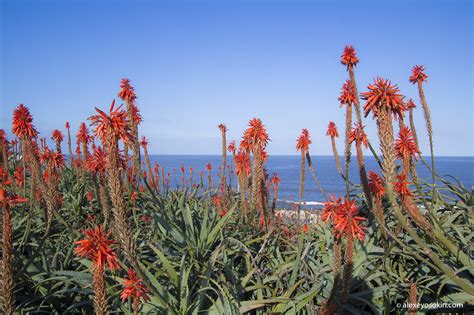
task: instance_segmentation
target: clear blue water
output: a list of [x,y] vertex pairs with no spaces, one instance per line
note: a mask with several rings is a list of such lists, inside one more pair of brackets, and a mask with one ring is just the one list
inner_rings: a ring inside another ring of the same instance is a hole
[[[171,186],[182,183],[180,169],[183,163],[186,170],[186,177],[189,177],[189,167],[194,168],[194,180],[196,184],[199,179],[199,171],[204,171],[204,180],[206,184],[206,164],[210,163],[212,167],[213,182],[218,182],[218,174],[221,161],[221,155],[154,155],[150,156],[153,165],[155,161],[161,166],[165,166],[165,173],[171,173]],[[270,156],[266,164],[267,171],[270,175],[276,171],[281,179],[279,194],[279,200],[298,200],[300,165],[301,156]],[[450,175],[455,177],[468,188],[474,187],[474,157],[439,157],[435,158],[437,173],[442,176]],[[317,177],[326,192],[333,195],[343,195],[345,191],[345,183],[337,171],[333,156],[312,156],[312,160]],[[303,199],[310,204],[316,202],[323,202],[324,198],[315,183],[307,167],[306,167],[305,190]],[[359,176],[357,166],[357,159],[353,155],[350,170],[350,180],[354,183],[359,183]],[[430,181],[431,175],[424,165],[418,160],[417,167],[419,177]],[[365,159],[367,171],[373,170],[380,174],[380,169],[374,158],[367,156]],[[231,182],[235,187],[236,179],[234,175]],[[228,163],[232,163],[231,156],[228,156]],[[176,181],[173,172],[174,168],[176,175]]]

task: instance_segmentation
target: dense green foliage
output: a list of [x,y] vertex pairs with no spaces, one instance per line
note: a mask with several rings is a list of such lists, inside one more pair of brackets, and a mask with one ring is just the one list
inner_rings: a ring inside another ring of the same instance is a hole
[[[150,300],[142,306],[141,312],[151,314],[197,314],[201,312],[216,314],[254,313],[317,314],[331,294],[334,282],[332,268],[333,237],[330,226],[323,223],[311,226],[309,233],[298,232],[295,226],[289,226],[290,233],[286,233],[278,226],[268,231],[256,225],[239,223],[237,196],[232,198],[234,206],[221,218],[210,197],[213,192],[199,194],[195,191],[171,191],[164,195],[155,194],[150,188],[140,192],[134,209],[129,198],[130,220],[133,224],[141,267],[140,273],[148,286]],[[44,209],[43,205],[25,203],[14,208],[14,248],[15,298],[19,312],[33,314],[89,314],[93,312],[90,266],[90,261],[77,259],[74,254],[74,242],[81,238],[81,229],[94,226],[102,222],[101,213],[96,200],[88,201],[85,193],[93,189],[78,181],[74,170],[66,168],[59,187],[63,195],[63,206],[54,218],[50,235],[44,240]],[[396,304],[408,302],[410,282],[416,282],[419,302],[472,302],[472,295],[461,288],[429,259],[426,251],[418,246],[401,228],[385,203],[387,224],[393,238],[385,240],[375,222],[371,222],[365,240],[357,243],[354,255],[354,269],[349,300],[343,307],[343,313],[362,314],[392,313],[400,311]],[[472,253],[473,193],[459,184],[444,180],[437,189],[434,211],[431,215],[437,218],[443,231],[464,253]],[[472,266],[464,263],[423,231],[418,231],[419,235],[446,264],[455,270],[456,275],[468,283],[472,282]],[[123,302],[119,299],[125,268],[124,264],[121,271],[107,274],[107,291],[109,298],[109,308],[114,313],[131,313],[131,305]],[[417,200],[420,205],[431,197],[430,185],[424,185]],[[362,212],[368,211],[363,205]]]

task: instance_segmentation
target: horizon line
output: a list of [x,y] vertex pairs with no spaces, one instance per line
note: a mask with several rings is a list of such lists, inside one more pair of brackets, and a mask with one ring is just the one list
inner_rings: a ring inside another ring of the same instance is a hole
[[[167,156],[222,156],[222,154],[191,154],[185,153],[187,154],[171,153],[149,153],[150,156],[154,155]],[[474,158],[474,155],[437,155],[439,156],[435,156],[435,160],[438,157],[463,157]],[[282,156],[294,157],[298,157],[301,155],[297,154],[269,154],[269,157]],[[311,154],[311,156],[329,157],[333,157],[333,155],[329,154]],[[365,157],[373,157],[373,155],[362,155]],[[232,157],[232,154],[227,154],[228,157]],[[430,158],[430,156],[423,156],[426,158]],[[351,155],[351,157],[355,157],[357,155]],[[338,156],[342,157],[345,155],[340,155]]]

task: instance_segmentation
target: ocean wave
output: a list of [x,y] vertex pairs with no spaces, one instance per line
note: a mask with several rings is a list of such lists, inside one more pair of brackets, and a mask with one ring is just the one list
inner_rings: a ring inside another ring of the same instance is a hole
[[[303,201],[303,203],[301,204],[308,206],[323,206],[324,204],[324,202],[316,201]],[[284,199],[280,199],[276,201],[287,203],[290,204],[299,204],[299,201],[289,200]]]

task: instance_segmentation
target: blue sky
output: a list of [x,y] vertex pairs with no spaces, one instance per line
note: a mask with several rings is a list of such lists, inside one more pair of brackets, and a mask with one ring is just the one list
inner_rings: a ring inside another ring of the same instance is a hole
[[[360,92],[378,75],[398,84],[403,94],[419,103],[417,88],[408,81],[413,64],[424,64],[429,77],[425,90],[433,121],[436,155],[474,155],[473,133],[473,7],[471,1],[326,1],[132,1],[16,1],[2,0],[1,5],[1,38],[0,127],[10,131],[11,112],[16,105],[23,103],[31,109],[36,125],[43,136],[49,136],[52,129],[63,128],[67,119],[75,129],[93,113],[94,105],[105,109],[117,94],[121,77],[130,77],[139,97],[138,104],[145,120],[139,130],[150,139],[150,152],[161,154],[220,154],[220,134],[216,126],[223,121],[229,128],[229,139],[239,139],[249,119],[259,116],[267,126],[271,140],[269,154],[295,154],[295,141],[302,128],[308,128],[313,138],[312,154],[331,154],[330,142],[325,133],[329,120],[335,121],[343,135],[344,112],[339,106],[337,97],[347,74],[339,59],[344,45],[353,44],[361,61],[355,70]],[[415,114],[422,151],[428,154],[427,138],[420,105]],[[376,142],[375,122],[370,117],[366,121],[369,137]],[[339,143],[342,152],[342,138]]]

